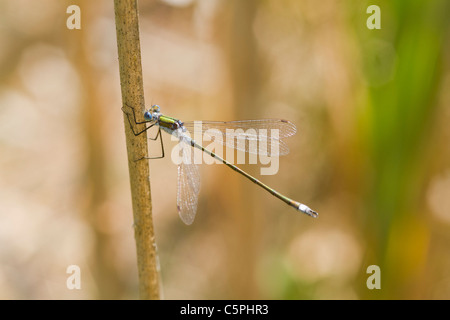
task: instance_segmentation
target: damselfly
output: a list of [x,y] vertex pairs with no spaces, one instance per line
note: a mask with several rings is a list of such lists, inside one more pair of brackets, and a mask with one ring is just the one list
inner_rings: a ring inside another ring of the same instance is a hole
[[[287,120],[275,119],[249,120],[237,121],[204,121],[182,122],[178,119],[161,114],[159,105],[152,105],[152,107],[144,113],[144,121],[138,123],[134,109],[129,107],[132,111],[134,124],[146,124],[146,128],[139,132],[135,132],[129,113],[122,109],[126,114],[133,133],[137,136],[145,132],[154,126],[158,126],[158,131],[155,137],[150,139],[155,140],[159,137],[161,142],[162,154],[159,158],[164,157],[164,149],[161,134],[161,129],[177,138],[179,142],[182,160],[178,167],[177,209],[182,221],[190,226],[196,215],[200,186],[200,177],[198,167],[194,162],[193,148],[199,149],[245,177],[295,209],[315,218],[319,215],[307,206],[291,199],[271,188],[215,153],[205,148],[192,139],[190,134],[197,130],[206,135],[213,129],[215,133],[214,140],[224,146],[232,147],[238,150],[254,154],[269,156],[277,156],[287,154],[289,150],[282,139],[294,135],[296,131],[296,126]],[[273,129],[277,130],[278,137],[267,134]],[[234,143],[234,139],[243,141],[244,143]],[[264,141],[265,148],[258,147]],[[259,143],[245,143],[245,139],[249,142],[253,141]],[[253,132],[247,129],[254,129]]]

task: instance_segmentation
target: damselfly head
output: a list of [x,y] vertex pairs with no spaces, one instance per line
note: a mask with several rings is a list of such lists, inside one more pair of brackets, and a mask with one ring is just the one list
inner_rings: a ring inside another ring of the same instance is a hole
[[144,113],[144,117],[146,121],[151,121],[156,120],[158,119],[158,115],[160,111],[160,107],[157,105],[152,105],[150,109]]

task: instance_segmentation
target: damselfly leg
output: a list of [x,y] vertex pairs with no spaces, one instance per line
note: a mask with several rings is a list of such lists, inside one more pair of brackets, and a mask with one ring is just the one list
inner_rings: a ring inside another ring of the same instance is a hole
[[[130,118],[130,114],[124,110],[124,107],[122,107],[122,111],[126,114],[128,122],[129,122],[131,130],[135,136],[138,136],[142,134],[147,131],[154,126],[157,125],[157,121],[149,121],[145,120],[141,122],[138,122],[136,116],[134,108],[130,106],[126,105],[126,106],[132,110],[134,123],[137,124],[143,124],[148,125],[146,124],[151,123],[151,125],[150,125],[144,129],[138,132],[135,132],[134,127],[131,122]],[[160,139],[161,151],[161,155],[156,157],[143,157],[139,159],[138,159],[134,161],[139,161],[145,159],[160,159],[165,157],[165,155],[162,136],[161,135],[161,129],[158,125],[158,130],[155,137],[154,138],[148,137],[148,139],[155,141],[159,138]]]

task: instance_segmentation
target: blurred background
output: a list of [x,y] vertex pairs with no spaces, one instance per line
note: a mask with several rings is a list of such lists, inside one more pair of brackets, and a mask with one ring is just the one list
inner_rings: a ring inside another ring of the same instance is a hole
[[[202,165],[202,187],[196,221],[189,227],[180,221],[176,208],[176,167],[169,158],[150,161],[153,209],[164,299],[450,299],[450,86],[450,2],[446,0],[385,1],[335,0],[320,1],[306,0],[163,0],[139,2],[141,45],[146,104],[159,103],[164,113],[185,120],[226,120],[268,118],[290,119],[298,128],[297,135],[287,140],[291,153],[281,158],[278,175],[260,177],[257,164],[241,167],[275,189],[321,213],[317,220],[300,214],[223,165]],[[119,77],[113,1],[0,0],[0,299],[138,299],[137,269]],[[81,7],[81,30],[68,30],[66,8],[73,3]],[[68,265],[81,267],[81,290],[68,290],[66,285]],[[381,289],[369,290],[366,284],[370,264],[380,266]],[[381,29],[369,30],[367,8],[375,3],[381,10]],[[175,144],[163,133],[167,156]],[[159,152],[159,143],[149,144],[150,152]]]

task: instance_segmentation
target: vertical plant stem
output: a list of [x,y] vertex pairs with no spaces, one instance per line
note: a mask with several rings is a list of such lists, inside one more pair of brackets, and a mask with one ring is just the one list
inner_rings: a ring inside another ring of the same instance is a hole
[[[147,155],[147,144],[146,133],[135,137],[131,130],[124,114],[124,119],[129,166],[136,246],[137,251],[140,299],[160,299],[159,284],[159,271],[152,217],[152,211],[148,163],[144,161],[134,161]],[[114,2],[121,86],[123,105],[131,106],[137,110],[143,110],[145,105],[141,62],[137,0],[115,0]]]

